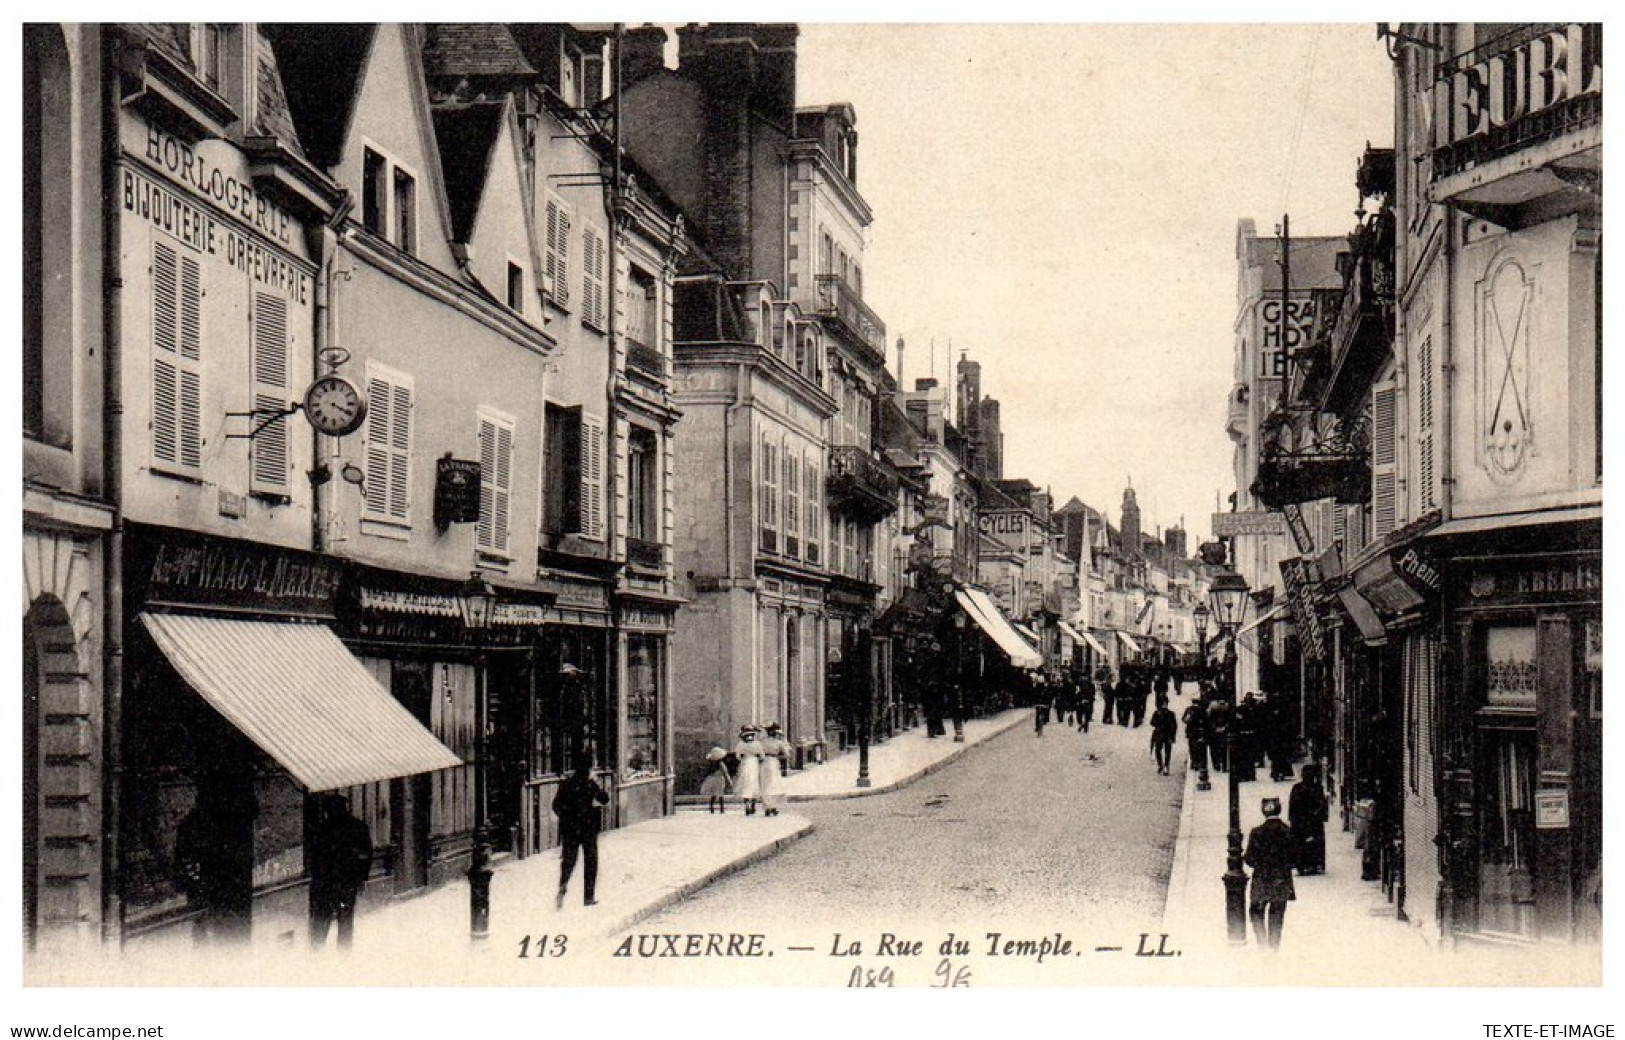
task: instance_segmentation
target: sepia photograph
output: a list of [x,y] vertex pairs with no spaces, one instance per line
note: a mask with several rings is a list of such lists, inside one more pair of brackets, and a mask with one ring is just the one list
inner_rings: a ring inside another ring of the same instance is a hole
[[[864,1036],[932,989],[975,990],[1000,1028],[1022,1007],[1104,1034],[1201,1028],[1208,1013],[1330,1039],[1410,1026],[1441,1037],[1617,1037],[1604,975],[1602,21],[1299,22],[841,22],[764,7],[757,22],[22,22],[22,718],[11,740],[22,796],[12,1036],[429,1035],[496,1025],[527,1006],[586,1008],[572,1030],[829,1032],[864,988],[901,990]],[[917,1026],[957,1014],[939,997]]]

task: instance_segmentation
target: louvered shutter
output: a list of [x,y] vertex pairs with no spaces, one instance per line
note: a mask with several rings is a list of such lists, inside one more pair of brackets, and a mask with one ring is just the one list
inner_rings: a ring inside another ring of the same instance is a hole
[[254,293],[252,317],[252,406],[263,414],[254,418],[256,432],[251,445],[251,491],[286,495],[290,484],[290,432],[286,416],[267,417],[286,408],[289,392],[289,345],[288,310],[286,300],[273,294]]
[[1372,446],[1373,460],[1372,535],[1374,539],[1384,537],[1394,529],[1397,517],[1397,466],[1396,389],[1393,381],[1385,381],[1372,388]]
[[604,428],[601,421],[583,416],[580,435],[580,496],[581,536],[588,539],[602,540],[604,536],[603,498],[604,494],[603,468]]
[[391,388],[388,382],[375,376],[368,379],[368,408],[366,446],[366,477],[364,487],[364,503],[367,513],[387,518],[388,510],[390,471],[390,452]]
[[799,556],[800,512],[800,478],[798,458],[787,446],[782,452],[782,482],[785,553],[792,556]]
[[155,462],[192,471],[201,468],[202,346],[202,271],[197,261],[164,242],[153,243],[152,286],[153,391],[152,410],[153,454]]
[[583,282],[582,313],[583,321],[595,327],[602,329],[606,327],[605,303],[606,299],[605,277],[606,259],[606,246],[603,238],[596,229],[589,226],[583,230]]
[[409,386],[398,384],[391,387],[390,449],[390,476],[388,509],[391,519],[405,521],[409,520],[410,498],[410,465],[412,401],[413,391]]
[[822,534],[822,487],[820,479],[820,467],[809,461],[803,470],[805,478],[804,500],[807,517],[805,528],[807,560],[815,564],[820,562]]
[[483,550],[506,554],[509,548],[509,517],[511,497],[512,425],[481,416],[479,422],[479,459],[481,468],[480,515],[477,527],[477,546]]
[[548,197],[546,204],[545,255],[545,274],[548,281],[546,289],[554,303],[562,307],[568,307],[571,300],[568,257],[571,221],[568,209],[561,201],[554,197]]
[[777,551],[777,514],[778,504],[777,481],[777,457],[775,446],[764,437],[761,443],[761,469],[759,494],[761,534],[761,547],[767,551]]
[[1431,337],[1424,339],[1419,349],[1417,381],[1418,393],[1418,496],[1422,512],[1437,505],[1435,463],[1434,403],[1433,347]]

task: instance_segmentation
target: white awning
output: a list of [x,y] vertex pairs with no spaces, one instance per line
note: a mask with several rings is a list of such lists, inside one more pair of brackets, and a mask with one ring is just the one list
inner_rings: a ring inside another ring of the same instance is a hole
[[1602,516],[1601,506],[1577,506],[1536,512],[1462,518],[1447,521],[1426,532],[1424,538],[1437,538],[1465,534],[1482,533],[1507,528],[1532,526],[1556,523],[1572,523],[1600,521]]
[[1142,653],[1142,650],[1138,643],[1125,632],[1117,629],[1116,634],[1128,650],[1132,653],[1137,654]]
[[1102,658],[1109,658],[1110,654],[1106,646],[1097,639],[1089,631],[1085,631],[1081,633],[1085,642],[1094,649],[1097,654]]
[[956,598],[962,608],[1007,655],[1015,666],[1025,668],[1039,668],[1044,663],[1041,655],[1016,632],[996,604],[982,591],[972,588],[956,590]]
[[1011,625],[1024,639],[1033,644],[1040,644],[1041,640],[1038,634],[1029,626],[1022,623],[1012,621]]
[[1287,603],[1283,602],[1276,605],[1258,617],[1252,622],[1241,628],[1237,633],[1238,637],[1247,634],[1274,617],[1287,607]]
[[139,617],[163,653],[192,688],[309,791],[320,792],[459,766],[464,763],[383,688],[325,624],[143,613]]

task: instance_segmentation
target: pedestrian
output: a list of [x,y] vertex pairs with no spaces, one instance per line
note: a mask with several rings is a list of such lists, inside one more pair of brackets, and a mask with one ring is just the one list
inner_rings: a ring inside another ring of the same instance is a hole
[[1328,802],[1321,784],[1321,772],[1318,764],[1310,763],[1304,766],[1301,777],[1291,790],[1288,802],[1288,822],[1296,844],[1296,864],[1299,875],[1316,875],[1325,873],[1326,860],[1325,827],[1329,813]]
[[1034,715],[1035,735],[1041,737],[1050,717],[1051,709],[1050,702],[1044,694],[1044,688],[1039,686],[1039,694],[1034,703]]
[[555,906],[562,909],[572,875],[579,855],[583,864],[583,893],[585,906],[596,906],[595,892],[598,868],[597,838],[603,822],[600,807],[609,801],[609,794],[590,777],[591,759],[583,755],[575,758],[573,774],[561,784],[553,802],[553,812],[558,818],[562,851],[560,879]]
[[1080,731],[1087,733],[1093,718],[1096,699],[1096,691],[1095,684],[1086,673],[1079,676],[1077,702],[1078,727]]
[[1166,698],[1161,697],[1151,719],[1151,737],[1150,744],[1159,775],[1170,775],[1171,753],[1177,733],[1178,722],[1173,712],[1167,705]]
[[1207,704],[1198,696],[1183,712],[1181,718],[1187,739],[1189,767],[1204,775],[1207,770],[1208,754],[1206,745],[1207,727]]
[[761,753],[759,790],[758,794],[764,810],[764,816],[775,816],[779,814],[783,799],[782,779],[787,767],[788,743],[784,740],[779,722],[771,722],[766,725],[763,738],[759,741]]
[[705,754],[706,772],[700,786],[700,794],[707,799],[708,811],[712,814],[725,813],[726,795],[732,791],[734,773],[729,761],[729,753],[721,746],[714,746]]
[[1269,697],[1269,734],[1267,740],[1267,750],[1272,780],[1279,782],[1293,780],[1296,754],[1296,719],[1292,704],[1284,694],[1276,693]]
[[1113,721],[1116,695],[1116,688],[1109,674],[1100,679],[1099,689],[1102,700],[1103,710],[1101,718],[1102,724],[1111,725]]
[[1146,720],[1147,703],[1152,691],[1152,684],[1150,678],[1143,675],[1136,684],[1131,703],[1131,707],[1133,718],[1132,725],[1137,728],[1142,726]]
[[1236,774],[1238,782],[1250,782],[1256,780],[1257,727],[1259,722],[1259,706],[1254,693],[1248,692],[1241,703],[1233,709],[1230,719],[1236,760],[1229,764]]
[[197,802],[177,826],[172,863],[175,884],[186,897],[187,907],[193,914],[193,939],[200,944],[247,942],[251,934],[252,910],[253,832],[255,808],[251,793],[234,796],[222,789],[227,785],[199,780]]
[[1229,746],[1230,704],[1228,700],[1215,693],[1210,694],[1206,719],[1207,727],[1206,741],[1214,771],[1224,772],[1228,769]]
[[755,814],[761,789],[761,762],[763,750],[758,738],[761,730],[755,724],[747,723],[741,727],[738,741],[733,750],[737,763],[737,795],[744,804],[746,816]]
[[1153,691],[1156,697],[1161,701],[1166,700],[1168,696],[1170,687],[1168,677],[1166,672],[1158,672],[1153,684]]
[[1265,821],[1250,832],[1243,861],[1254,869],[1249,887],[1249,915],[1252,921],[1255,942],[1272,950],[1279,949],[1287,902],[1296,899],[1292,873],[1295,854],[1293,835],[1288,825],[1280,819],[1281,805],[1279,798],[1263,798],[1261,806]]
[[1137,685],[1135,679],[1130,675],[1125,673],[1120,676],[1115,692],[1117,725],[1124,727],[1129,726],[1132,715],[1133,704],[1137,697]]
[[1076,682],[1072,676],[1057,672],[1052,679],[1051,687],[1055,690],[1056,718],[1057,723],[1065,725],[1071,723],[1076,712]]
[[355,913],[359,897],[370,872],[373,850],[369,828],[351,812],[348,800],[341,794],[322,794],[316,799],[314,823],[307,848],[309,883],[309,939],[312,950],[324,947],[330,925],[336,923],[336,944],[341,949],[348,949],[353,941]]

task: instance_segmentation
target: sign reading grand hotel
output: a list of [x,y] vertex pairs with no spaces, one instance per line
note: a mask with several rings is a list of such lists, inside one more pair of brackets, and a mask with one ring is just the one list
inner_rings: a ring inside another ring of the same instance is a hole
[[1285,379],[1287,359],[1292,351],[1309,344],[1314,327],[1316,311],[1315,299],[1308,295],[1294,295],[1283,301],[1278,297],[1264,299],[1259,308],[1259,377],[1266,379]]
[[1433,88],[1434,146],[1441,148],[1497,132],[1568,101],[1602,93],[1601,25],[1570,24],[1480,58],[1475,63],[1443,72]]

